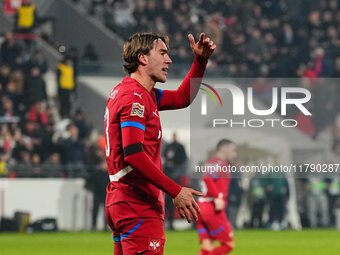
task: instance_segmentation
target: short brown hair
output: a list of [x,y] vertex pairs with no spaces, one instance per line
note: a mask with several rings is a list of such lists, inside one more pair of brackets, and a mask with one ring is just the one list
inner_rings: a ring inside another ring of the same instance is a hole
[[153,48],[154,41],[159,39],[163,41],[169,50],[169,41],[168,36],[163,34],[149,33],[136,33],[132,35],[124,45],[122,57],[124,62],[124,71],[130,74],[136,71],[138,67],[139,63],[138,56],[141,53],[147,55]]
[[235,143],[230,140],[226,139],[223,139],[219,141],[216,147],[217,151],[218,151],[222,146],[231,144]]

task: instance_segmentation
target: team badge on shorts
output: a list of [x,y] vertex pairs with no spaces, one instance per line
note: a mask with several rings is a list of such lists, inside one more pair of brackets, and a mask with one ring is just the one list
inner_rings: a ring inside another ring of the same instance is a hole
[[159,252],[161,248],[161,240],[159,239],[150,239],[149,244],[149,250],[156,252]]
[[130,115],[133,116],[137,116],[143,118],[144,116],[144,111],[145,107],[142,105],[138,103],[133,103],[132,105],[132,109]]

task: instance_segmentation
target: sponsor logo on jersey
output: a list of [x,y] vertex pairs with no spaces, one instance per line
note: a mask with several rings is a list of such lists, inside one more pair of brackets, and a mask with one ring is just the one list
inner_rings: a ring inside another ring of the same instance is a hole
[[159,118],[159,116],[157,110],[155,110],[154,109],[153,114]]
[[150,239],[149,246],[149,250],[156,252],[159,252],[161,247],[161,243],[160,239]]
[[134,95],[138,96],[138,98],[139,96],[141,100],[142,98],[142,94],[144,93],[139,94],[135,92],[134,91]]
[[142,105],[138,103],[133,103],[132,106],[131,114],[129,115],[133,116],[137,116],[143,118],[144,116],[144,111],[145,107]]

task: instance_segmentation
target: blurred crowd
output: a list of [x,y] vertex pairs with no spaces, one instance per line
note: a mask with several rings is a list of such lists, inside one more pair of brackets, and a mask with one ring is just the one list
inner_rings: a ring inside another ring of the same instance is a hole
[[209,65],[210,73],[222,72],[224,76],[233,77],[253,77],[257,76],[272,77],[294,77],[309,76],[338,77],[340,73],[340,39],[339,35],[340,9],[337,0],[303,0],[299,1],[287,0],[196,0],[192,1],[176,0],[79,0],[73,0],[73,2],[81,2],[87,6],[89,14],[96,15],[111,29],[125,40],[132,34],[139,31],[151,31],[165,33],[170,36],[171,55],[175,63],[187,63],[191,61],[191,50],[186,37],[189,32],[197,36],[200,32],[205,31],[217,45],[217,53],[212,56]]
[[223,0],[196,0],[192,1],[176,0],[71,0],[76,3],[85,5],[89,14],[95,16],[99,19],[116,34],[126,40],[133,33],[143,31],[151,31],[169,34],[170,40],[170,54],[174,63],[171,69],[175,74],[184,75],[192,58],[191,50],[187,38],[187,33],[192,33],[197,36],[200,32],[205,31],[217,45],[217,51],[210,60],[207,70],[209,76],[240,78],[260,77],[251,84],[257,97],[266,104],[272,104],[272,84],[265,78],[307,78],[295,83],[305,88],[312,90],[313,99],[308,106],[312,116],[306,116],[295,110],[289,112],[289,117],[294,118],[299,122],[298,128],[303,132],[323,142],[327,148],[340,156],[340,108],[338,102],[340,95],[340,89],[336,80],[323,80],[319,78],[340,78],[340,6],[338,0]]
[[[34,42],[29,44],[29,50],[26,42],[13,38],[13,33],[9,32],[2,39],[0,45],[0,149],[0,175],[15,177],[65,177],[86,176],[88,172],[98,168],[100,163],[104,160],[103,146],[99,147],[96,139],[89,139],[92,130],[85,113],[80,109],[75,109],[74,102],[76,84],[75,67],[72,61],[77,59],[72,48],[66,53],[63,60],[55,67],[49,67],[43,52],[34,46]],[[48,70],[56,72],[58,91],[57,98],[53,98],[48,95],[45,75]]]

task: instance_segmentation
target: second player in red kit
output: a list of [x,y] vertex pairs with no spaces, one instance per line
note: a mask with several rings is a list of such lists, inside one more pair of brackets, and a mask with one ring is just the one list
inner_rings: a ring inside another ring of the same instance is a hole
[[[228,172],[229,162],[237,156],[236,151],[236,145],[229,140],[223,138],[217,145],[215,156],[207,160],[204,165],[205,172],[202,180],[201,181],[201,190],[204,195],[198,199],[198,204],[201,210],[196,226],[201,245],[201,249],[198,255],[224,255],[230,253],[234,246],[234,241],[232,228],[225,212],[225,208],[227,205],[227,199],[230,180],[230,173]],[[220,246],[216,247],[214,245],[214,241],[219,241]]]

